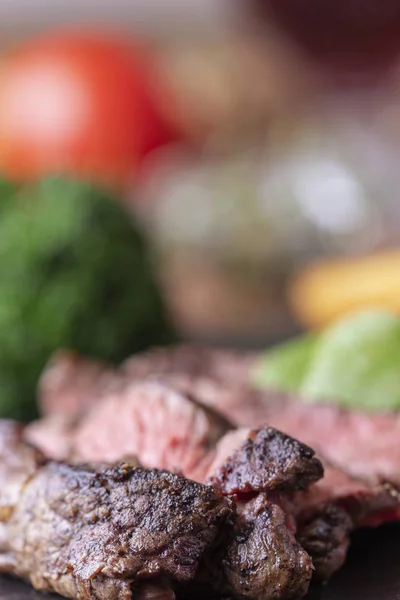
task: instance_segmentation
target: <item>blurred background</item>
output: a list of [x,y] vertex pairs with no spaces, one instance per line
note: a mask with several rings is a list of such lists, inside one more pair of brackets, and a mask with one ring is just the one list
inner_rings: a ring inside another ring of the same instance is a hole
[[[380,304],[400,311],[400,296],[397,281],[400,270],[400,202],[400,4],[393,0],[166,0],[3,0],[0,4],[0,175],[23,188],[39,178],[56,175],[87,180],[107,188],[146,237],[168,313],[180,338],[254,347],[286,337],[303,328],[320,328],[354,307]],[[111,252],[115,241],[106,238],[102,252]]]

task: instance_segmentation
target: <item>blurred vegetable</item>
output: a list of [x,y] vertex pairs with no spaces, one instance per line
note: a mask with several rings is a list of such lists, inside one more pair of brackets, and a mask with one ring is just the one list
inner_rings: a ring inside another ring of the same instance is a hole
[[253,374],[253,380],[256,385],[261,388],[275,388],[287,391],[297,391],[303,382],[306,373],[311,363],[319,338],[314,335],[305,335],[278,346],[269,352],[259,361]]
[[172,140],[173,132],[161,114],[158,103],[166,101],[166,93],[159,77],[153,81],[156,76],[149,58],[138,48],[135,52],[112,40],[92,34],[60,33],[45,36],[27,44],[5,59],[0,72],[0,170],[5,176],[19,180],[32,178],[43,175],[66,173],[80,175],[107,182],[123,182],[132,175],[138,162],[149,151]]
[[151,345],[169,341],[172,336],[164,311],[144,239],[113,198],[88,184],[59,179],[49,179],[11,193],[5,184],[1,188],[0,216],[0,404],[0,416],[27,419],[35,414],[35,387],[42,368],[53,352],[61,347],[68,348],[111,361],[119,361],[131,353]]
[[285,390],[297,391],[305,401],[331,401],[350,408],[370,410],[400,410],[400,319],[389,313],[378,311],[369,311],[352,315],[313,338],[308,336],[281,346],[265,356],[257,367],[254,376],[256,383],[262,387],[273,387]]
[[302,324],[310,328],[321,328],[358,309],[373,308],[382,308],[400,314],[400,280],[398,275],[400,271],[400,250],[391,250],[357,258],[337,259],[318,262],[300,273],[293,281],[290,288],[290,301],[294,312]]

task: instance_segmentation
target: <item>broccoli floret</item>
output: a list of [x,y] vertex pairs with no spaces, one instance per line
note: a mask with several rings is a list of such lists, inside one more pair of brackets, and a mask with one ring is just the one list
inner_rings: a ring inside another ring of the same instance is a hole
[[155,278],[145,239],[115,199],[106,192],[85,183],[57,178],[49,179],[15,190],[5,182],[0,185],[0,416],[27,420],[36,415],[35,392],[40,373],[52,353],[60,348],[73,348],[83,353],[113,362],[120,361],[131,353],[153,344],[169,343],[173,337]]

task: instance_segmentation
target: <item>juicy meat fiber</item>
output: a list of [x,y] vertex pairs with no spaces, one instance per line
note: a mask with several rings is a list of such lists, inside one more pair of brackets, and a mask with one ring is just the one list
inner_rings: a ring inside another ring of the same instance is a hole
[[122,389],[125,381],[121,372],[103,363],[83,357],[72,351],[63,350],[58,352],[52,357],[41,376],[38,388],[38,395],[40,411],[43,416],[60,415],[75,418],[85,413],[88,408],[95,404],[103,397],[108,394]]
[[133,384],[122,393],[104,400],[84,417],[72,437],[72,447],[73,457],[80,461],[104,461],[112,463],[120,460],[127,456],[137,456],[142,464],[149,468],[159,468],[173,471],[177,470],[190,478],[201,481],[213,458],[213,451],[217,442],[230,427],[227,421],[212,411],[195,403],[169,386],[158,382],[147,381],[142,383]]
[[24,440],[29,444],[37,448],[46,456],[56,460],[67,460],[71,454],[71,443],[72,437],[77,425],[75,418],[67,415],[55,414],[32,422],[24,429]]
[[197,345],[190,345],[186,344],[167,348],[158,348],[133,356],[122,364],[122,372],[131,380],[143,379],[150,376],[173,375],[183,374],[194,378],[205,377],[221,382],[229,382],[231,386],[239,386],[248,380],[249,373],[257,354],[252,352],[238,352]]
[[38,391],[39,406],[42,416],[62,415],[77,419],[102,398],[111,393],[120,391],[134,381],[138,381],[152,377],[171,377],[177,380],[180,375],[205,378],[213,382],[229,383],[230,387],[247,382],[248,374],[255,357],[253,353],[247,353],[213,349],[202,346],[181,345],[170,348],[158,348],[136,355],[129,359],[118,369],[104,363],[81,356],[75,352],[66,350],[57,352],[50,360],[40,379]]

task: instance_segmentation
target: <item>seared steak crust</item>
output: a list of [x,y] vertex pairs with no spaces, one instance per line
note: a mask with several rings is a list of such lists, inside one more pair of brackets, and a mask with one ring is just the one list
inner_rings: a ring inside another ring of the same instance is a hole
[[222,564],[226,591],[235,597],[251,600],[283,599],[301,597],[307,590],[312,574],[312,559],[295,539],[296,524],[291,512],[291,505],[287,511],[284,500],[287,495],[307,487],[322,476],[323,468],[311,449],[279,432],[266,427],[259,430],[239,430],[227,434],[219,443],[213,467],[207,481],[226,495],[237,494],[239,513],[234,526],[234,535]]
[[184,584],[195,576],[205,551],[210,550],[224,525],[231,517],[233,512],[230,504],[211,488],[187,480],[167,472],[136,469],[124,464],[119,467],[99,470],[87,467],[73,467],[57,463],[48,463],[26,482],[18,502],[6,522],[8,565],[4,570],[31,581],[36,589],[56,592],[68,597],[98,600],[127,600],[131,598],[132,586],[140,581],[164,576],[172,581]]
[[273,490],[278,491],[291,491],[305,489],[323,476],[323,468],[321,462],[315,457],[312,449],[292,438],[272,428],[265,427],[261,429],[249,431],[245,440],[208,479],[208,483],[226,495]]
[[325,581],[344,564],[350,542],[350,534],[354,527],[353,522],[348,513],[340,507],[334,504],[329,504],[316,511],[312,518],[300,525],[297,538],[301,545],[311,557],[315,571],[314,578],[318,580]]
[[311,558],[296,540],[293,533],[288,526],[286,513],[279,505],[270,500],[266,494],[260,494],[245,505],[237,518],[234,531],[235,536],[223,561],[223,570],[228,592],[233,590],[235,597],[251,600],[266,600],[300,598],[307,592],[313,569]]

